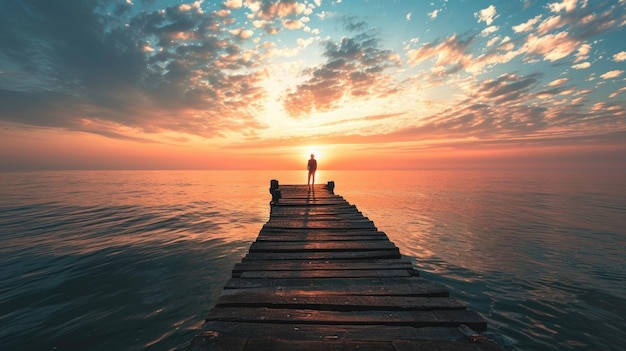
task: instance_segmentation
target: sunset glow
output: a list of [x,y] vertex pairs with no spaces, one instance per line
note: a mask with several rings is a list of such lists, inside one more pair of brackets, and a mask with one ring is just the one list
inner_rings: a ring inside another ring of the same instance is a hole
[[475,1],[306,0],[146,1],[19,0],[0,2],[0,169],[304,169],[309,155],[314,152],[322,169],[385,169],[559,167],[626,167],[626,1],[555,0]]

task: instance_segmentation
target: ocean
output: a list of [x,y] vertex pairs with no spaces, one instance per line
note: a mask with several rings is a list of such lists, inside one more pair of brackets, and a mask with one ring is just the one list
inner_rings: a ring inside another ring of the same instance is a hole
[[[32,171],[0,173],[0,350],[174,350],[183,348],[202,327],[203,319],[214,304],[235,263],[239,262],[269,216],[269,180],[278,179],[281,184],[305,184],[307,171]],[[356,206],[396,243],[404,257],[412,261],[422,276],[449,288],[452,294],[489,320],[489,334],[513,350],[622,350],[626,340],[626,172],[499,171],[320,171],[317,182],[336,181],[335,192]]]

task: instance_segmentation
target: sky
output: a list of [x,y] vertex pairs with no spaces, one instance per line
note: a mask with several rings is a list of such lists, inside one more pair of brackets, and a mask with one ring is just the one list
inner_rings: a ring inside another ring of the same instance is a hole
[[305,169],[310,152],[315,154],[321,169],[406,169],[499,168],[626,169],[626,0],[500,0],[224,0],[0,0],[0,170],[39,169]]

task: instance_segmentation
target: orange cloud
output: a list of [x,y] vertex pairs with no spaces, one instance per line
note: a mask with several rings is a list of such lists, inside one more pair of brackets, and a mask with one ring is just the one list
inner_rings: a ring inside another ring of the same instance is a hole
[[292,116],[297,117],[309,114],[314,111],[325,111],[334,107],[343,98],[365,98],[375,96],[382,96],[393,93],[395,89],[392,85],[391,78],[384,75],[384,70],[390,67],[399,66],[399,58],[389,50],[381,50],[377,48],[378,43],[377,39],[369,35],[362,34],[352,38],[344,37],[339,44],[329,41],[325,43],[325,55],[329,61],[324,64],[310,70],[310,78],[287,94],[284,100],[285,109]]
[[541,56],[545,60],[552,61],[556,61],[569,55],[577,49],[580,42],[570,37],[567,32],[561,32],[556,34],[549,34],[542,36],[529,35],[522,49],[524,52]]
[[535,17],[530,19],[526,22],[512,27],[513,31],[517,33],[528,32],[530,32],[533,28],[535,24],[537,24],[542,17],[542,15],[538,15]]
[[565,84],[570,80],[567,78],[562,78],[555,80],[549,83],[548,82],[548,86],[552,86],[550,87],[556,86],[560,86]]
[[443,67],[449,65],[464,67],[472,60],[472,55],[466,52],[473,39],[462,40],[456,35],[452,35],[444,41],[440,43],[432,43],[426,44],[417,49],[407,51],[408,65],[415,66],[423,62],[432,58],[436,58],[435,67]]
[[249,8],[253,10],[258,17],[266,19],[284,18],[288,16],[301,14],[307,9],[306,5],[295,0],[281,0],[274,2],[270,2],[251,0],[246,0]]
[[592,66],[591,65],[589,62],[583,62],[579,64],[572,65],[572,68],[575,69],[579,70],[582,69],[586,69]]
[[282,21],[282,23],[283,26],[288,29],[293,30],[299,29],[304,27],[304,24],[299,20],[286,20]]
[[613,70],[605,73],[600,76],[603,79],[609,79],[616,78],[622,75],[625,72],[622,70]]
[[238,9],[242,7],[243,5],[243,1],[241,0],[227,0],[224,2],[224,6],[231,9]]
[[560,3],[557,2],[548,4],[548,8],[553,12],[557,13],[563,11],[567,12],[571,12],[576,9],[577,4],[578,0],[564,0]]
[[474,16],[477,18],[479,23],[481,22],[485,22],[488,26],[492,24],[495,19],[499,16],[497,13],[495,6],[491,5],[490,6],[475,13]]
[[613,59],[615,62],[619,62],[626,61],[626,51],[622,51],[618,53],[613,55]]

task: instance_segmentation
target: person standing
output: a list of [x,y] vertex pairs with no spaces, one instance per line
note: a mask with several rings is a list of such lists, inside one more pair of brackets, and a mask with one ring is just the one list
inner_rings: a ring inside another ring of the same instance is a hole
[[307,167],[308,171],[308,179],[307,183],[309,186],[314,185],[315,179],[315,174],[317,167],[317,162],[314,157],[315,157],[314,154],[311,154],[308,163]]

